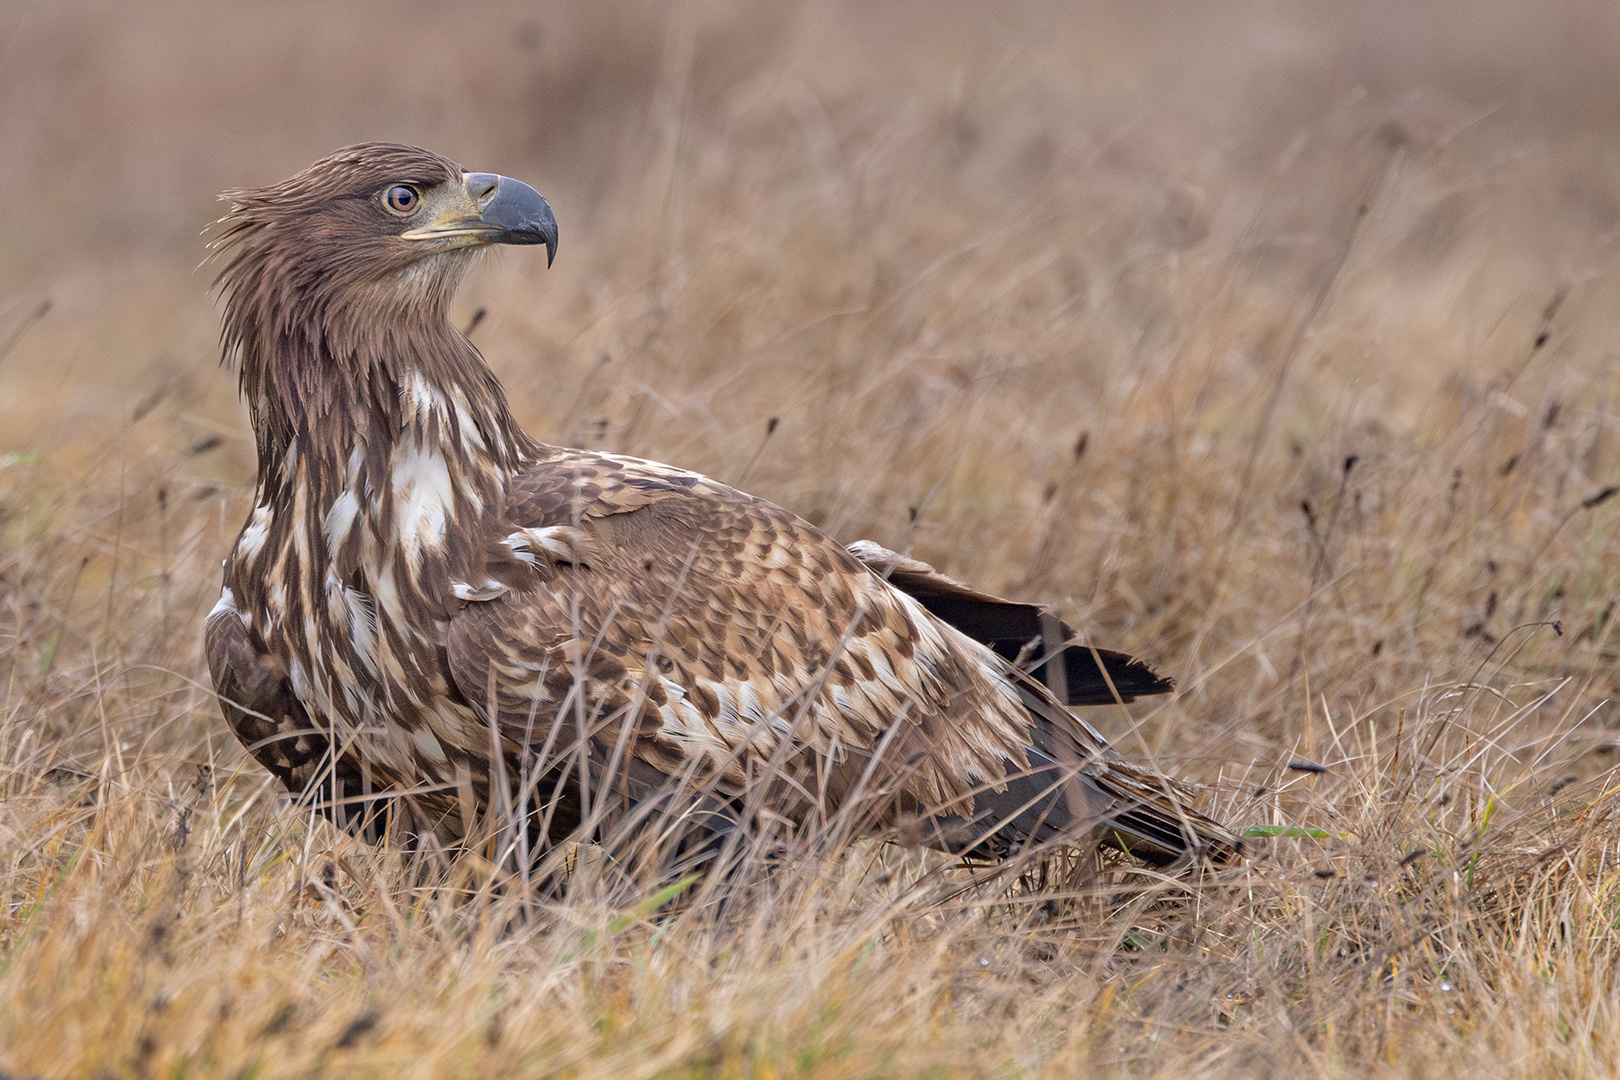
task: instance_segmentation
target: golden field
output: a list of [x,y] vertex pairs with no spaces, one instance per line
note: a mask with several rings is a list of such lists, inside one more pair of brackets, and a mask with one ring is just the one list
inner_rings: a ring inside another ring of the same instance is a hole
[[[12,1077],[521,1077],[1614,1076],[1620,1069],[1620,742],[1614,602],[1620,590],[1620,190],[1620,16],[1605,3],[1294,4],[768,3],[127,5],[4,1],[0,13],[0,1075]],[[295,808],[232,740],[209,692],[199,633],[251,493],[254,447],[219,350],[203,237],[220,189],[277,181],[340,145],[372,138],[414,142],[531,183],[552,200],[563,234],[555,268],[525,251],[490,258],[457,307],[534,434],[693,467],[790,507],[847,542],[869,537],[1004,595],[1051,601],[1073,625],[1176,676],[1176,695],[1090,716],[1129,754],[1206,785],[1209,808],[1238,828],[1305,826],[1312,835],[1257,837],[1243,866],[1179,880],[1114,863],[1103,876],[983,881],[918,852],[861,845],[757,880],[736,903],[658,904],[604,884],[587,850],[560,896],[537,894],[485,859],[437,860],[360,842]]]

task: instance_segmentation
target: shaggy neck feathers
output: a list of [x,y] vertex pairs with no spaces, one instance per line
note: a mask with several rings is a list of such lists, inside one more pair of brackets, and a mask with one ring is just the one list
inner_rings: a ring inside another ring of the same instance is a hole
[[[466,251],[435,255],[384,278],[364,276],[340,259],[323,264],[305,238],[293,259],[280,254],[292,231],[262,227],[236,236],[237,250],[220,278],[226,301],[224,347],[237,364],[257,443],[259,502],[266,509],[268,542],[259,561],[289,558],[283,573],[297,576],[312,605],[333,580],[382,590],[381,598],[418,596],[435,605],[447,596],[451,580],[481,574],[487,512],[503,504],[510,478],[541,450],[512,417],[504,393],[475,347],[447,321],[448,300],[477,255]],[[401,575],[390,584],[371,580],[389,564]]]
[[449,298],[476,255],[462,251],[431,256],[399,277],[371,280],[344,273],[345,263],[328,267],[307,258],[283,259],[272,226],[262,225],[255,236],[227,233],[237,252],[220,276],[226,307],[223,340],[227,357],[235,360],[256,436],[260,487],[270,491],[284,485],[297,473],[335,480],[344,478],[356,450],[377,467],[385,467],[397,444],[406,440],[441,451],[470,481],[478,471],[503,479],[537,446],[513,419],[502,389],[476,349],[447,320]]

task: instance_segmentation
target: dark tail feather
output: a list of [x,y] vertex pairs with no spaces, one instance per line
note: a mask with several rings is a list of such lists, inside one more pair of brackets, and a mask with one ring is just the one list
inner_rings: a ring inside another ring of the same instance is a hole
[[1114,847],[1156,866],[1164,866],[1190,856],[1228,863],[1242,851],[1242,841],[1214,820],[1183,805],[1174,790],[1154,791],[1153,779],[1122,768],[1115,761],[1083,771],[1062,765],[1038,751],[1029,748],[1030,769],[1007,781],[1003,790],[976,794],[974,816],[942,815],[934,819],[939,846],[961,855],[1003,858],[1026,849],[1030,843],[1091,843]]
[[[931,614],[1006,658],[1020,663],[1068,704],[1078,706],[1110,704],[1170,692],[1174,681],[1155,672],[1146,663],[1122,653],[1073,643],[1076,634],[1039,605],[1010,601],[978,590],[939,573],[929,565],[899,555],[866,540],[850,545],[849,550],[897,589],[913,597]],[[1061,672],[1048,671],[1048,658],[1053,652],[1062,655]]]
[[[1062,686],[1064,703],[1076,706],[1112,704],[1170,692],[1175,687],[1172,680],[1155,672],[1147,663],[1123,653],[1079,644],[1063,645],[1076,637],[1072,628],[1048,615],[1041,606],[1008,602],[988,602],[969,598],[917,596],[918,601],[934,615],[1008,659],[1019,661],[1034,677],[1052,687]],[[1062,680],[1060,684],[1048,669],[1050,652],[1057,651],[1062,658]]]

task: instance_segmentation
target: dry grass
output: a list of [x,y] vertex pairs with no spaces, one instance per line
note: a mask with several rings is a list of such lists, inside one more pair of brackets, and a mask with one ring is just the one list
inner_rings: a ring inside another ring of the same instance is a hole
[[[0,189],[9,213],[0,276],[0,1066],[15,1076],[432,1076],[1613,1075],[1620,1058],[1614,620],[1620,577],[1615,419],[1620,161],[1611,148],[1615,22],[1607,5],[1393,7],[1331,17],[1303,7],[1094,8],[694,5],[454,12],[402,5],[230,11],[181,3],[0,8]],[[913,852],[866,849],[785,869],[733,904],[655,910],[582,865],[564,899],[538,899],[475,858],[448,867],[357,842],[291,808],[229,738],[204,685],[198,630],[246,500],[253,450],[217,355],[196,234],[219,187],[279,179],[335,145],[363,137],[401,137],[537,183],[564,224],[557,269],[510,256],[480,273],[460,308],[536,434],[671,460],[747,486],[851,540],[865,535],[996,590],[1060,602],[1067,619],[1177,675],[1176,698],[1096,719],[1129,751],[1210,785],[1212,804],[1236,825],[1308,825],[1325,835],[1261,839],[1245,867],[1180,886],[1119,868],[1096,888],[979,885]]]

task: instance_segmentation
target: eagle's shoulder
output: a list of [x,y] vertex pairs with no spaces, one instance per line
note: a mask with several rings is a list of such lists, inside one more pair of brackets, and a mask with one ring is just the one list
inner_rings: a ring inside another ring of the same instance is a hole
[[639,574],[679,573],[745,585],[766,582],[845,594],[857,585],[866,589],[876,579],[862,562],[820,529],[784,508],[696,472],[641,458],[569,449],[534,463],[513,481],[508,499],[505,529],[566,536],[594,554],[596,568]]
[[517,522],[531,527],[630,512],[661,500],[694,496],[706,502],[749,504],[762,502],[701,474],[641,458],[585,450],[557,449],[531,463],[511,481],[507,512]]

